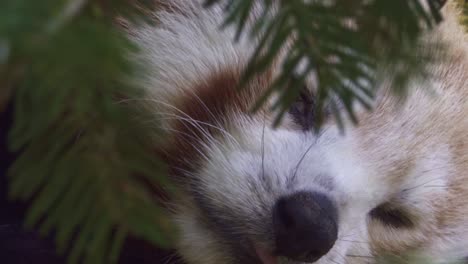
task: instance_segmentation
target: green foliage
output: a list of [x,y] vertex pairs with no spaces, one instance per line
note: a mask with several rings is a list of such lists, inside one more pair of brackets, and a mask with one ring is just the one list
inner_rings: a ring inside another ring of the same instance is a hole
[[[33,201],[25,221],[28,227],[38,224],[42,233],[55,231],[58,250],[64,252],[73,236],[74,242],[69,253],[71,264],[83,260],[88,263],[116,262],[120,248],[127,234],[132,234],[159,245],[165,245],[170,241],[166,233],[169,227],[162,210],[154,200],[150,185],[170,186],[164,179],[164,166],[153,159],[154,151],[148,143],[150,137],[147,130],[135,118],[135,109],[116,103],[116,98],[138,96],[139,91],[126,80],[138,69],[125,58],[135,49],[125,35],[112,24],[112,14],[94,2],[60,1],[56,0],[40,1],[13,0],[0,3],[0,39],[4,50],[0,81],[11,77],[11,68],[17,68],[16,80],[10,83],[15,86],[14,104],[15,108],[14,124],[9,141],[11,149],[22,154],[10,169],[10,194],[12,198]],[[120,1],[121,8],[129,8],[128,2]],[[68,11],[67,17],[62,16]]]
[[[142,14],[151,8],[152,0],[129,1],[125,0],[47,0],[39,1],[17,0],[2,0],[0,6],[0,107],[13,98],[15,110],[14,124],[9,141],[12,150],[19,152],[20,156],[10,170],[10,194],[12,198],[31,201],[31,206],[26,221],[27,226],[38,225],[43,233],[55,232],[58,249],[63,252],[71,243],[70,262],[102,263],[116,262],[120,248],[127,234],[135,235],[159,245],[169,244],[172,231],[164,212],[153,199],[150,186],[164,186],[165,190],[173,189],[166,183],[164,165],[155,160],[154,151],[149,143],[156,132],[143,126],[134,117],[143,114],[130,107],[116,102],[122,98],[136,98],[140,91],[128,81],[138,68],[125,58],[136,49],[124,33],[116,28],[114,22],[117,17],[133,20],[143,18]],[[314,72],[318,80],[316,112],[321,119],[326,105],[330,105],[337,117],[339,105],[343,105],[354,120],[352,105],[355,101],[370,107],[381,72],[394,72],[397,82],[394,92],[404,94],[411,76],[426,76],[425,66],[435,57],[429,52],[436,43],[419,42],[418,37],[441,19],[434,1],[430,2],[432,9],[426,13],[417,0],[336,1],[337,5],[328,5],[323,1],[301,1],[243,0],[233,1],[211,0],[206,4],[226,3],[226,25],[233,24],[238,25],[238,35],[260,36],[261,41],[244,77],[244,83],[267,69],[287,42],[292,48],[282,65],[283,73],[259,102],[260,105],[274,91],[280,91],[281,97],[275,106],[282,114],[295,98],[307,77]],[[250,28],[245,25],[255,1],[270,7]],[[267,11],[276,4],[280,11],[276,13]],[[376,65],[384,65],[384,71]]]
[[461,0],[459,1],[462,8],[463,14],[461,18],[463,23],[468,30],[468,0]]
[[[316,95],[317,102],[314,110],[318,117],[316,130],[320,128],[325,107],[329,105],[339,124],[342,124],[342,118],[339,114],[339,105],[343,105],[352,121],[357,122],[353,108],[355,100],[369,110],[382,73],[395,75],[394,93],[405,96],[410,81],[414,78],[425,78],[428,74],[427,65],[434,60],[437,53],[431,52],[440,44],[427,41],[423,42],[419,41],[421,35],[436,25],[441,19],[438,1],[428,0],[429,11],[425,10],[419,0],[399,0],[389,1],[385,0],[365,1],[358,0],[312,1],[293,0],[281,1],[263,0],[259,1],[251,0],[228,1],[220,0],[208,0],[207,6],[217,3],[225,5],[226,15],[225,25],[235,24],[237,28],[237,39],[244,33],[253,38],[260,36],[260,41],[245,73],[243,85],[249,81],[256,75],[265,71],[278,57],[279,51],[289,45],[291,50],[282,64],[282,73],[274,82],[253,110],[257,109],[275,90],[281,95],[272,108],[280,110],[275,123],[278,123],[305,83],[306,78],[314,74],[318,84]],[[247,27],[247,21],[256,3],[267,7],[263,13],[254,19],[251,26]],[[271,12],[272,8],[277,8],[278,12]]]

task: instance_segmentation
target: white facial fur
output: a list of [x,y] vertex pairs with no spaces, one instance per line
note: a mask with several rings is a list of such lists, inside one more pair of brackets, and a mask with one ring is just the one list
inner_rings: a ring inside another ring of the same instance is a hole
[[[189,264],[241,263],[231,245],[206,215],[208,211],[216,214],[216,220],[229,225],[229,230],[243,239],[239,243],[251,242],[273,251],[271,209],[278,198],[301,190],[316,191],[326,194],[335,204],[338,210],[338,240],[330,252],[319,260],[318,264],[347,263],[363,263],[373,259],[375,253],[387,250],[392,253],[415,249],[433,256],[448,254],[457,258],[468,256],[468,247],[460,247],[460,241],[468,241],[468,220],[462,215],[468,215],[468,206],[458,204],[447,210],[449,204],[468,194],[468,187],[452,187],[468,177],[468,143],[464,137],[468,132],[468,86],[468,51],[466,40],[454,17],[449,17],[437,34],[449,40],[454,58],[443,64],[434,66],[435,78],[433,84],[440,97],[433,97],[418,87],[402,109],[396,111],[394,102],[383,97],[373,114],[361,113],[361,125],[357,127],[348,126],[347,134],[341,135],[331,121],[320,136],[284,127],[272,129],[270,121],[260,118],[249,118],[246,113],[236,113],[229,117],[229,125],[210,124],[223,132],[216,136],[203,135],[210,138],[196,149],[200,160],[196,170],[185,172],[187,178],[197,179],[181,186],[186,188],[173,203],[175,211],[174,219],[180,229],[180,238],[177,244],[178,251]],[[191,89],[206,81],[207,76],[229,67],[237,68],[246,62],[255,44],[243,39],[237,43],[232,42],[233,30],[218,31],[223,16],[220,8],[202,9],[198,1],[179,0],[170,2],[175,10],[158,12],[157,17],[161,24],[157,27],[145,26],[136,28],[133,32],[135,40],[142,48],[142,53],[136,57],[148,65],[148,70],[140,82],[147,92],[148,105],[170,120],[160,125],[170,133],[173,129],[171,119],[184,118],[192,122],[198,122],[181,110],[177,104],[180,97],[195,93]],[[390,200],[408,209],[419,221],[411,230],[398,230],[368,218],[368,213],[377,206]],[[449,4],[447,14],[455,13],[453,6]],[[293,262],[281,258],[280,264]],[[293,122],[286,117],[285,123]]]

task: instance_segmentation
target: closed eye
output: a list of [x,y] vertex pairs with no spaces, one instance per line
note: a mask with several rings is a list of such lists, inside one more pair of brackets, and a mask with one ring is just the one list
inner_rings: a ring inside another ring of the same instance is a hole
[[415,223],[413,218],[408,211],[403,208],[395,206],[389,203],[385,203],[375,208],[369,213],[370,217],[390,227],[397,228],[410,228],[414,227]]
[[290,106],[289,112],[293,118],[296,123],[301,126],[304,131],[311,130],[314,126],[314,122],[316,117],[315,114],[315,102],[314,97],[311,91],[305,87],[301,91],[299,96],[297,100]]

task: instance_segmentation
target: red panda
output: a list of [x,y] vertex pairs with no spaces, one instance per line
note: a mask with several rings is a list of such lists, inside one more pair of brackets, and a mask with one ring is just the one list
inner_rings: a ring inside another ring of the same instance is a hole
[[141,49],[135,58],[147,67],[139,83],[144,88],[145,98],[137,101],[152,111],[166,135],[161,145],[173,179],[181,191],[168,205],[173,213],[172,218],[179,230],[176,246],[179,253],[188,264],[211,264],[362,263],[373,263],[379,255],[400,255],[409,251],[423,254],[437,263],[468,257],[468,71],[468,53],[467,36],[457,21],[458,11],[451,0],[444,7],[445,19],[430,36],[447,40],[447,59],[431,67],[434,78],[430,83],[436,95],[428,93],[422,83],[414,83],[406,103],[401,108],[386,92],[392,85],[391,79],[382,83],[375,109],[371,112],[359,112],[359,126],[347,126],[347,132],[342,135],[333,117],[326,121],[322,132],[318,135],[310,131],[315,118],[297,110],[314,103],[313,93],[307,87],[277,129],[272,127],[274,115],[267,105],[252,115],[249,110],[279,72],[275,66],[258,76],[242,92],[235,89],[256,44],[248,39],[233,40],[235,29],[219,30],[224,16],[222,7],[203,8],[202,1],[188,0],[160,1],[162,8],[154,14],[158,25],[141,25],[131,28],[131,36]]

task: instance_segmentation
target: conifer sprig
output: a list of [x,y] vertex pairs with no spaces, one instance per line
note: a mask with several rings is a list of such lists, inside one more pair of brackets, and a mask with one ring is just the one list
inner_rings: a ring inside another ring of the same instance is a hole
[[468,0],[461,0],[459,1],[462,8],[463,14],[461,18],[462,20],[462,22],[465,26],[468,31]]
[[[280,95],[273,108],[280,111],[276,121],[276,125],[307,82],[306,79],[313,75],[316,80],[316,96],[317,100],[314,111],[317,118],[316,129],[320,128],[326,109],[333,113],[339,124],[343,124],[340,109],[344,108],[354,124],[358,121],[354,114],[354,102],[370,109],[382,73],[394,76],[394,92],[401,96],[405,95],[409,81],[417,77],[425,79],[428,75],[427,65],[434,60],[438,53],[433,51],[441,44],[428,41],[421,42],[420,38],[423,33],[431,29],[442,19],[439,8],[440,1],[426,0],[429,9],[425,9],[421,0],[397,0],[393,1],[381,0],[364,1],[358,0],[314,1],[292,0],[277,1],[267,0],[241,0],[237,1],[207,0],[206,5],[220,4],[224,5],[226,12],[225,26],[233,24],[237,27],[237,39],[244,33],[253,38],[261,37],[244,75],[244,84],[269,68],[286,46],[291,47],[288,55],[282,62],[282,72],[259,101],[254,111],[276,91]],[[252,25],[247,24],[256,5],[264,5],[266,11],[253,19]]]
[[14,122],[9,139],[11,150],[20,153],[19,157],[10,169],[10,198],[28,200],[31,205],[26,218],[27,227],[38,226],[42,233],[54,232],[59,252],[68,252],[70,263],[101,263],[116,262],[120,248],[128,233],[137,236],[158,245],[166,245],[170,241],[165,232],[170,228],[162,210],[154,200],[151,185],[169,186],[164,177],[164,166],[154,158],[154,151],[151,147],[149,133],[154,133],[135,119],[135,109],[116,103],[118,97],[137,97],[138,89],[127,81],[137,69],[128,59],[129,53],[136,50],[124,34],[112,23],[117,15],[132,19],[137,17],[136,8],[127,1],[72,1],[50,0],[43,1],[9,0],[0,2],[0,42],[3,50],[0,70],[2,93],[8,88],[14,96]]
[[[126,59],[135,48],[124,33],[114,27],[115,18],[138,19],[152,7],[153,0],[47,0],[39,1],[17,0],[0,0],[0,106],[13,97],[15,110],[14,125],[9,138],[11,149],[21,154],[10,170],[10,194],[12,198],[28,200],[32,204],[27,217],[27,226],[38,225],[43,233],[54,231],[59,249],[70,253],[70,262],[104,263],[116,261],[122,244],[127,234],[133,234],[159,245],[168,244],[167,224],[162,209],[152,200],[151,184],[169,187],[165,179],[164,166],[156,160],[149,142],[156,132],[138,122],[132,108],[116,103],[118,97],[138,98],[139,89],[127,81],[138,68]],[[207,5],[218,3],[226,6],[226,24],[238,25],[238,36],[248,34],[261,40],[246,72],[245,81],[267,69],[285,43],[292,44],[291,51],[283,61],[283,71],[260,104],[275,90],[281,95],[276,107],[284,112],[295,98],[307,77],[314,73],[318,82],[316,116],[320,119],[328,106],[337,116],[341,107],[345,107],[353,121],[353,103],[358,102],[369,108],[380,72],[376,65],[384,65],[385,72],[393,72],[397,82],[395,93],[404,94],[410,76],[424,76],[426,63],[435,58],[428,52],[435,43],[418,42],[419,36],[441,20],[436,1],[428,1],[431,10],[424,10],[418,0],[338,0],[334,1],[264,0],[208,0]],[[248,28],[246,23],[254,4],[265,4],[268,10]],[[279,12],[270,12],[274,6]]]

